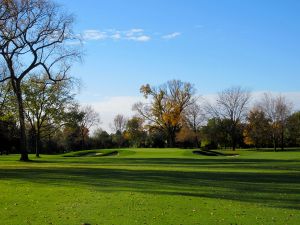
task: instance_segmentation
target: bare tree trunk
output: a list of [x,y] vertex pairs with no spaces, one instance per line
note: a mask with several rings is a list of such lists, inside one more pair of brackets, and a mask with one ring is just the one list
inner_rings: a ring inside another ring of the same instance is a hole
[[175,132],[174,132],[171,130],[169,130],[167,136],[167,146],[171,148],[175,147]]
[[81,131],[81,150],[84,150],[85,146],[85,136],[83,132],[85,131]]
[[35,148],[36,152],[36,157],[40,157],[40,130],[41,129],[37,128],[36,135],[35,134],[36,137],[36,141],[35,146],[36,150]]
[[195,146],[196,148],[200,148],[198,137],[196,132],[195,141]]
[[274,150],[276,153],[277,149],[276,136],[277,135],[273,134],[273,142]]
[[235,151],[236,149],[236,139],[237,138],[233,137],[232,146],[232,150]]
[[258,150],[259,149],[258,145],[259,146],[258,142],[258,138],[255,138],[254,145],[255,149]]
[[283,152],[284,148],[284,132],[282,129],[281,136],[281,149]]
[[29,161],[27,149],[26,130],[25,125],[25,121],[24,108],[22,94],[20,83],[21,82],[17,81],[12,80],[12,85],[17,98],[18,112],[19,116],[20,128],[20,148],[21,146],[20,152],[21,154],[20,161]]
[[235,124],[232,128],[231,134],[232,144],[232,150],[235,151],[236,149],[236,129]]
[[175,138],[172,137],[174,136],[170,136],[169,141],[168,147],[172,148],[175,147]]

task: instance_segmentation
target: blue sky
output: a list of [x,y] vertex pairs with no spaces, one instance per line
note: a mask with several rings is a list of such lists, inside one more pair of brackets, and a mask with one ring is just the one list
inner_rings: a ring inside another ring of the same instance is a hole
[[225,88],[235,85],[239,85],[249,88],[255,92],[263,91],[282,92],[300,92],[300,1],[284,0],[280,1],[274,0],[259,1],[255,0],[165,0],[109,0],[105,1],[97,0],[57,0],[70,12],[76,15],[75,32],[81,34],[84,40],[83,46],[85,54],[83,63],[74,65],[72,73],[83,81],[83,86],[79,99],[84,102],[95,102],[116,97],[126,96],[139,97],[139,87],[146,82],[155,85],[163,83],[171,79],[179,79],[193,83],[197,89],[199,94],[206,95],[213,94]]

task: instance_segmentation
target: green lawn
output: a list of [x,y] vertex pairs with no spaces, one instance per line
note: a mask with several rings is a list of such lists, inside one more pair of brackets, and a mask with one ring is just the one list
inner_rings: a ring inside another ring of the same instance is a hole
[[21,225],[25,224],[42,225],[50,224],[61,225],[102,224],[109,225],[138,224],[157,224],[161,225],[178,224],[190,225],[195,224],[262,224],[266,225],[273,224],[300,224],[300,151],[274,152],[236,151],[241,155],[237,157],[227,156],[206,156],[193,154],[192,150],[170,149],[124,149],[122,150],[104,150],[102,155],[100,151],[91,151],[87,154],[83,153],[74,153],[57,156],[50,156],[42,155],[41,159],[30,158],[35,160],[27,163],[16,161],[20,156],[0,156],[0,224],[11,225]]

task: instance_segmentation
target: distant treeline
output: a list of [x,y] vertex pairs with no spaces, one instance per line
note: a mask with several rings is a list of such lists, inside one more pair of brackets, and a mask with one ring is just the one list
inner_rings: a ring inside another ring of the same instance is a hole
[[[73,92],[74,84],[71,79],[58,82],[52,82],[45,76],[32,76],[28,79],[25,79],[22,84],[26,125],[27,145],[29,152],[34,153],[38,156],[42,153],[53,154],[86,149],[130,147],[174,147],[211,149],[224,148],[274,148],[295,147],[300,146],[300,112],[294,112],[291,103],[283,96],[273,96],[269,94],[262,95],[260,99],[255,99],[254,104],[250,105],[251,93],[239,87],[232,87],[219,93],[214,102],[209,102],[196,95],[196,90],[192,84],[176,80],[170,81],[158,87],[147,85],[142,86],[140,90],[145,97],[145,101],[136,103],[132,108],[137,114],[130,118],[118,114],[112,122],[111,127],[114,132],[110,133],[99,128],[91,134],[90,129],[99,125],[100,118],[91,106],[80,106],[75,100],[75,96]],[[0,154],[18,153],[20,146],[20,136],[16,101],[9,82],[3,82],[0,87]]]

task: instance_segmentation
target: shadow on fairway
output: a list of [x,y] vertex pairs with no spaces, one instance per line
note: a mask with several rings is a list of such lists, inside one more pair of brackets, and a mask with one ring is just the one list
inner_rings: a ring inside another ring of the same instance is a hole
[[[298,161],[272,160],[237,160],[232,159],[226,160],[212,160],[178,159],[142,159],[125,159],[110,161],[112,160],[99,160],[98,164],[107,165],[112,162],[112,168],[80,168],[80,164],[69,167],[39,167],[38,164],[30,168],[12,168],[0,169],[0,179],[13,179],[34,182],[48,185],[71,186],[86,186],[101,191],[136,191],[144,193],[204,197],[218,199],[225,199],[264,204],[273,207],[300,209],[299,201],[300,195],[300,173],[295,172],[295,168],[289,168],[291,162],[299,165]],[[181,167],[210,167],[219,170],[213,171],[177,171]],[[240,172],[240,168],[260,168],[274,168],[274,171],[270,170],[261,172],[251,171]],[[222,172],[221,167],[232,168],[237,168],[237,172]],[[121,165],[132,166],[132,169],[115,169],[115,165]],[[156,170],[155,165],[168,165],[162,170]],[[153,166],[153,169],[140,168],[139,166]],[[276,172],[277,167],[287,171],[284,172]],[[178,169],[175,171],[171,169],[173,166]],[[82,161],[70,161],[74,163],[79,163]]]
[[300,172],[300,160],[288,160],[266,159],[245,159],[233,157],[232,158],[228,157],[208,157],[207,159],[187,158],[180,158],[182,159],[174,158],[103,158],[99,159],[95,158],[75,157],[75,158],[61,159],[61,162],[57,159],[49,160],[40,160],[32,161],[33,164],[53,164],[51,163],[64,165],[67,164],[73,164],[75,168],[75,166],[84,164],[91,165],[101,165],[105,166],[107,165],[112,166],[116,165],[119,166],[142,167],[149,166],[154,168],[158,166],[180,168],[193,168],[197,169],[201,168],[205,169],[209,168],[220,169],[238,169],[236,170],[244,169],[267,170],[281,170],[287,172],[291,171],[294,172]]
[[209,150],[204,151],[202,150],[195,150],[197,151],[193,151],[193,154],[199,155],[210,156],[225,156],[230,157],[234,156],[235,157],[240,155],[238,154],[227,154],[229,153],[225,154],[220,152]]

